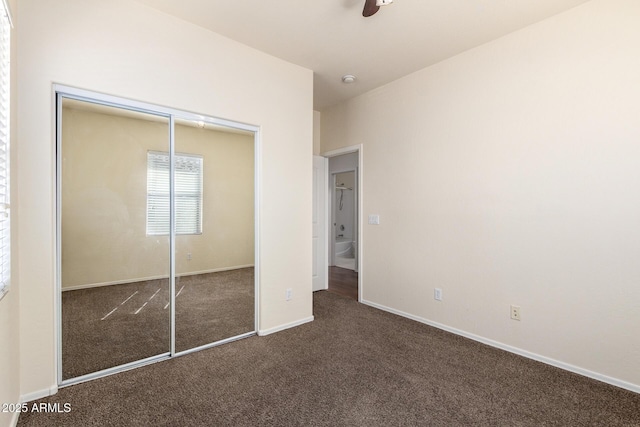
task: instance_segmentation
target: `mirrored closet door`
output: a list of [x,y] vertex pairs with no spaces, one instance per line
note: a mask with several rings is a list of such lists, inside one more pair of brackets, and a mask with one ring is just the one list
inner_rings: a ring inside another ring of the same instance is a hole
[[255,152],[256,130],[251,127],[193,115],[122,100],[94,98],[79,90],[65,88],[57,93],[58,207],[59,383],[63,385],[89,379],[151,361],[189,352],[253,334],[255,328]]
[[175,126],[176,202],[176,238],[175,243],[176,277],[175,285],[176,321],[176,351],[179,352],[199,347],[208,343],[227,339],[253,329],[255,307],[254,278],[254,136],[252,132],[242,131],[198,121],[176,120]]

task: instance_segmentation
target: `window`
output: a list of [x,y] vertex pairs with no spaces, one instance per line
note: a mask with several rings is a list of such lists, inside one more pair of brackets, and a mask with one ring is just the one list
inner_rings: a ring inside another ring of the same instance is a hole
[[10,252],[11,247],[10,238],[10,157],[9,147],[10,131],[9,127],[10,121],[10,45],[11,23],[9,12],[5,2],[0,2],[0,130],[0,298],[6,293],[10,284],[10,267],[11,263]]
[[[202,219],[203,157],[189,154],[175,154],[175,182],[174,189],[176,214],[176,234],[202,234]],[[169,235],[170,227],[170,161],[168,153],[149,151],[147,157],[147,235]]]

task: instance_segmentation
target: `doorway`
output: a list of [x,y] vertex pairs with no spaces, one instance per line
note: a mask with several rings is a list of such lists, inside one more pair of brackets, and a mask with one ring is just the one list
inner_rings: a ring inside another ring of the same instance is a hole
[[258,183],[256,179],[257,127],[56,85],[57,112],[58,276],[58,383],[63,386],[99,377],[154,361],[192,352],[256,334],[257,326],[257,217]]
[[327,239],[329,252],[327,269],[328,273],[328,290],[335,293],[361,301],[363,292],[362,287],[362,253],[361,249],[362,231],[361,213],[362,209],[361,193],[362,189],[362,146],[352,146],[322,154],[328,159],[328,211],[330,216]]

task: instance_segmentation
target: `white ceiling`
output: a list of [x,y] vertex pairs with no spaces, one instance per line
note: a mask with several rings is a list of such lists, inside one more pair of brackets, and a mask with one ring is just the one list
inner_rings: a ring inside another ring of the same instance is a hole
[[[396,0],[393,4],[381,7],[378,13],[368,18],[361,17],[365,0],[138,0],[138,1],[285,60],[314,70],[314,108],[319,110],[358,95],[430,65],[581,4],[589,0]],[[346,74],[357,75],[357,81],[350,85],[342,84],[341,77]]]

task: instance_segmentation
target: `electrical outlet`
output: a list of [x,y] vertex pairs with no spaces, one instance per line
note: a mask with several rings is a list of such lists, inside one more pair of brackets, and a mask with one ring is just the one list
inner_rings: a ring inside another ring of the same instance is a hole
[[510,309],[511,315],[511,319],[520,321],[521,320],[521,316],[520,307],[521,306],[511,305]]
[[192,260],[192,255],[191,253],[187,253],[187,259],[188,261]]
[[291,288],[287,288],[285,292],[285,299],[286,301],[290,301],[292,298],[292,290]]
[[440,301],[442,301],[442,289],[440,288],[434,288],[434,299]]

